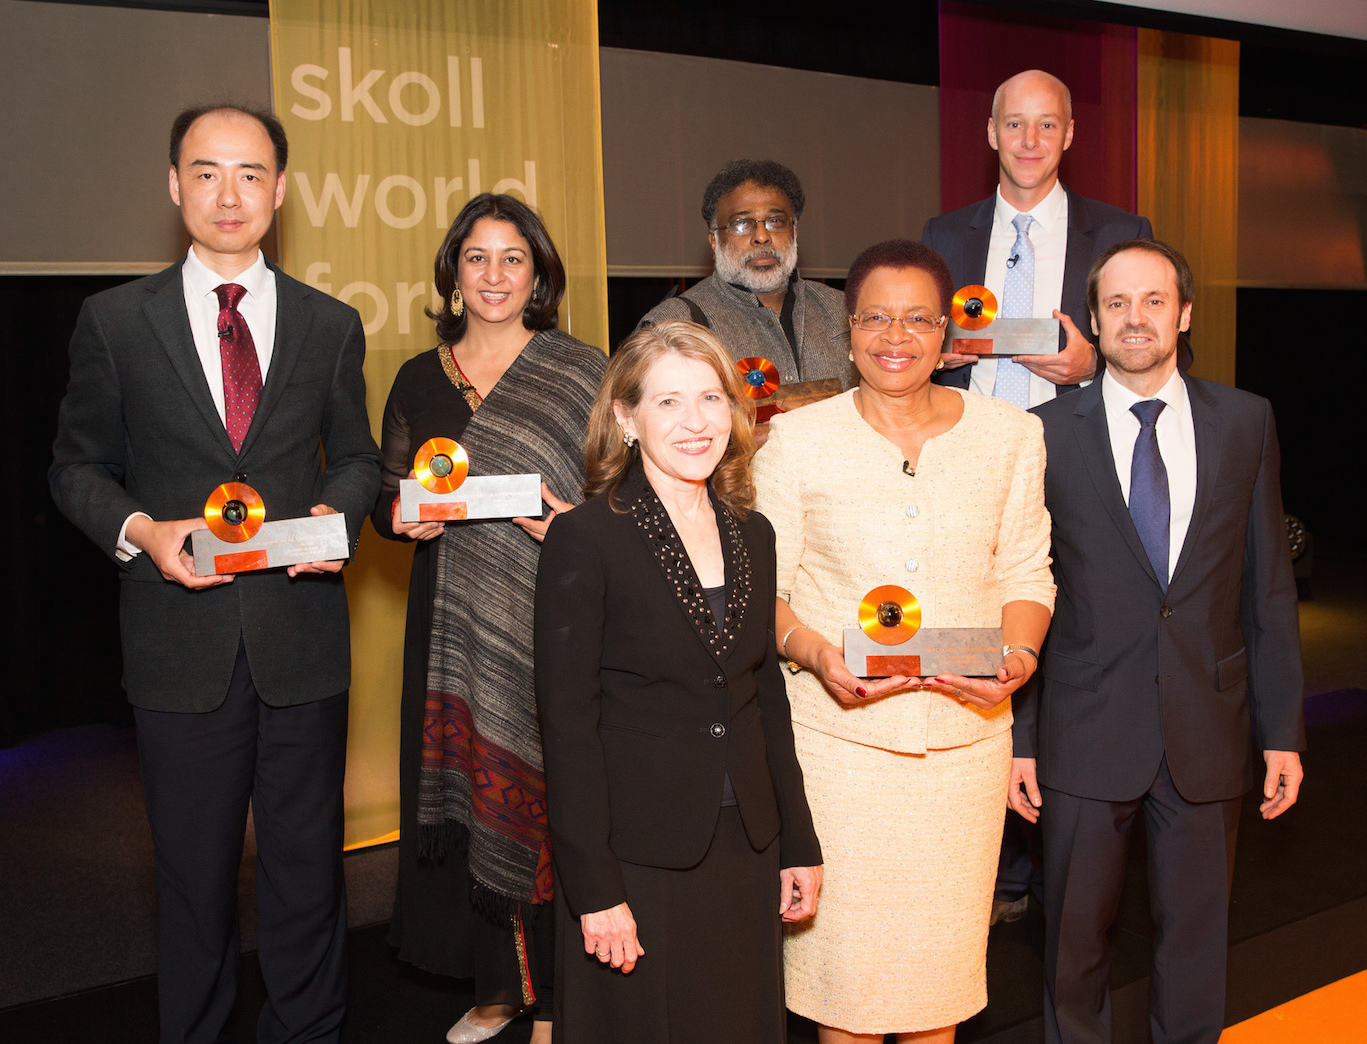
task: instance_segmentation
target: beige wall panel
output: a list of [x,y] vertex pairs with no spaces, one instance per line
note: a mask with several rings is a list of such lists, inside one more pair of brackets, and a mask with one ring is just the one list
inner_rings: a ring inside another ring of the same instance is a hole
[[224,99],[267,108],[271,102],[268,23],[262,18],[8,0],[0,5],[0,114],[0,200],[0,273],[159,271],[189,248],[180,220],[167,192],[167,135],[174,116],[185,106]]
[[856,254],[869,244],[891,237],[919,238],[923,222],[940,211],[938,98],[936,88],[696,57],[602,47],[600,53],[608,271],[610,275],[702,275],[712,269],[700,207],[705,185],[727,160],[742,158],[772,158],[792,168],[801,180],[808,202],[800,227],[800,265],[808,277],[841,277]]

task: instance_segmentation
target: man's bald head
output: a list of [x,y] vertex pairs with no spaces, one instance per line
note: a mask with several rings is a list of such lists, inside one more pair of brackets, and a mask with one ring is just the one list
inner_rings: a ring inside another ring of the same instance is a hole
[[1067,86],[1063,81],[1049,73],[1039,70],[1026,70],[1011,77],[998,86],[994,94],[991,110],[993,120],[1000,120],[1002,98],[1009,87],[1022,86],[1028,82],[1037,80],[1041,83],[1050,85],[1057,90],[1061,99],[1065,122],[1072,119],[1071,94]]

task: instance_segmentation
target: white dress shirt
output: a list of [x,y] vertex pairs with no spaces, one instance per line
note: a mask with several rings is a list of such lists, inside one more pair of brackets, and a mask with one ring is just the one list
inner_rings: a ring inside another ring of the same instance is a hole
[[[1189,527],[1196,495],[1196,449],[1191,405],[1180,372],[1175,372],[1153,398],[1162,399],[1167,405],[1158,416],[1155,427],[1159,449],[1168,477],[1170,504],[1170,522],[1168,575],[1172,577]],[[1134,445],[1141,429],[1140,421],[1129,409],[1136,403],[1146,400],[1121,384],[1107,372],[1102,377],[1102,394],[1114,462],[1123,497],[1128,506]]]
[[[1035,251],[1035,261],[1033,318],[1051,318],[1053,310],[1060,308],[1067,246],[1068,200],[1062,185],[1057,180],[1051,192],[1029,212],[1034,219],[1028,232]],[[1017,235],[1013,222],[1021,212],[1006,202],[998,188],[988,255],[983,283],[1002,302],[1007,267]],[[982,359],[971,370],[970,389],[980,394],[992,395],[996,379],[997,359]],[[1055,398],[1057,385],[1033,373],[1030,376],[1029,405],[1032,407]]]
[[[219,417],[226,427],[226,412],[222,373],[222,361],[217,324],[220,309],[216,288],[226,282],[237,283],[247,290],[237,306],[253,338],[264,383],[273,353],[276,325],[276,281],[259,250],[253,265],[232,279],[227,281],[202,263],[191,246],[182,269],[182,284],[190,328],[205,377]],[[121,528],[116,546],[116,555],[126,562],[142,550],[126,540],[126,532],[129,521],[142,511],[129,516]]]

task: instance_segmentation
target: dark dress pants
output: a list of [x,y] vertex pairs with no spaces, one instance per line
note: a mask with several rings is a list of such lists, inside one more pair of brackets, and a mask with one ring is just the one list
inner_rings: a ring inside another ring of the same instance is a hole
[[256,1029],[259,1044],[337,1040],[344,1009],[346,906],[342,868],[343,800],[348,693],[294,707],[272,707],[259,699],[241,646],[225,703],[210,713],[175,713],[135,709],[141,772],[154,845],[158,896],[158,988],[161,1044],[209,1044],[225,1039],[237,992],[239,953],[237,888],[249,802],[258,852],[256,881],[259,961],[268,996]]
[[1111,1010],[1107,979],[1109,964],[1108,930],[1117,916],[1129,833],[1137,814],[1143,814],[1147,835],[1147,873],[1154,933],[1150,996],[1150,1022],[1153,1044],[1215,1044],[1223,1029],[1224,1014],[1229,882],[1241,799],[1190,804],[1177,791],[1164,760],[1149,791],[1134,801],[1114,802],[1082,798],[1044,787],[1042,813],[1046,928],[1044,1022],[1048,1044],[1110,1044]]

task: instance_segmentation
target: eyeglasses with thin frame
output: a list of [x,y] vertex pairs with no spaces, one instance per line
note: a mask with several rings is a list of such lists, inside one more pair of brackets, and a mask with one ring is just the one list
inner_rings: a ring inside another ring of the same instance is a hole
[[920,335],[928,335],[944,327],[947,322],[947,316],[943,315],[935,317],[927,313],[914,313],[904,316],[893,316],[879,312],[853,314],[848,317],[851,327],[870,332],[882,332],[890,329],[893,323],[900,323],[907,334]]
[[795,220],[784,214],[773,214],[761,219],[750,217],[738,217],[727,223],[709,229],[714,233],[725,230],[738,237],[751,235],[761,222],[769,232],[787,232],[796,224]]

